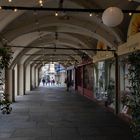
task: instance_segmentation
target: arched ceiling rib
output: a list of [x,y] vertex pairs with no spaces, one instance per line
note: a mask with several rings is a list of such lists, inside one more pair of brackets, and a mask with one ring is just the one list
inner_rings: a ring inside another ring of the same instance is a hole
[[[76,27],[72,30],[70,30],[66,28],[68,25],[63,29],[61,24],[61,28],[56,27],[58,28],[56,29],[60,32],[57,33],[62,32],[63,32],[68,33],[66,32],[73,34],[78,34],[76,35],[81,34],[83,34],[85,37],[86,38],[87,34],[90,38],[94,38],[92,37],[95,36],[95,33],[92,33],[89,28],[88,32],[87,29],[83,29],[77,26],[78,27]],[[33,39],[36,40],[36,45],[38,40],[36,39],[40,38],[40,36],[36,37],[29,38],[29,39],[30,40],[26,39],[27,38],[25,34],[24,36],[25,38],[22,38],[21,36],[22,40],[26,40],[27,40],[26,42],[27,44],[27,42],[30,44],[30,42],[28,41],[31,41],[33,41]],[[19,41],[15,41],[18,40],[17,38],[16,40],[15,40],[10,44],[14,44],[12,43],[16,44],[18,43],[16,42],[22,43],[22,41],[20,41],[20,39],[19,40]],[[42,38],[44,34],[45,35],[48,33],[43,32],[42,35],[43,33]],[[22,46],[24,44],[18,44],[18,45]],[[87,46],[89,46],[89,47],[94,45],[92,44]],[[35,35],[38,35],[36,31]],[[8,35],[11,36],[13,37],[13,35]],[[98,31],[99,32],[98,30],[100,29],[98,29],[96,32]],[[79,42],[77,45],[80,44]],[[69,28],[72,29],[72,28],[73,27]],[[64,35],[63,39],[65,37]],[[20,38],[20,37],[17,37],[19,38]],[[97,38],[99,38],[98,36]],[[76,29],[77,28],[79,29]],[[62,31],[61,30],[62,28]],[[49,31],[50,33],[50,30]],[[47,42],[46,43],[47,45]]]
[[77,57],[73,57],[72,55],[66,55],[68,56],[64,55],[66,56],[60,55],[60,56],[53,54],[55,55],[50,56],[49,54],[49,56],[45,55],[46,56],[40,56],[36,58],[32,57],[34,59],[32,59],[28,62],[32,62],[33,65],[34,63],[34,65],[38,63],[42,63],[43,65],[43,61],[45,63],[53,62],[66,63],[74,63],[72,64],[78,63],[79,60],[80,61],[81,58],[78,58],[78,60],[77,59]]
[[[14,54],[14,58],[12,64],[15,65],[15,63],[23,63],[29,60],[31,56],[24,56],[24,54],[29,52],[31,53],[35,53],[39,51],[39,49],[29,49],[28,46],[33,45],[44,47],[50,46],[49,42],[50,43],[55,43],[57,47],[61,46],[63,47],[86,48],[92,48],[96,47],[97,40],[100,40],[107,44],[107,46],[112,47],[116,47],[116,42],[121,43],[122,39],[118,33],[115,28],[109,28],[104,25],[101,21],[101,13],[97,16],[93,13],[93,17],[89,17],[86,13],[64,13],[57,17],[54,16],[54,12],[38,12],[35,16],[33,11],[20,11],[16,12],[6,11],[2,10],[4,11],[0,11],[0,20],[1,18],[0,25],[1,37],[8,39],[8,45],[22,46],[26,46],[28,49],[18,48],[13,48]],[[88,0],[89,1],[81,0],[64,0],[63,6],[66,8],[106,8],[110,6],[117,6],[125,9],[128,8],[135,8],[137,3],[131,3],[131,6],[128,1],[124,1],[118,0],[110,1]],[[21,1],[17,0],[13,0],[12,5],[23,6],[36,6],[39,4],[34,0],[23,0]],[[52,0],[47,0],[44,6],[51,7],[59,7],[59,0],[54,1]],[[59,38],[56,42],[54,36],[55,31],[59,34]],[[117,29],[121,30],[123,25],[126,20],[126,15],[123,22]],[[9,4],[4,0],[0,2],[1,5],[5,5]],[[93,55],[93,52],[87,52],[88,55]],[[37,26],[36,22],[40,23]],[[39,39],[42,38],[42,40]]]
[[[115,37],[111,34],[110,38],[109,36],[108,38],[108,34],[110,34],[110,33],[102,29],[103,28],[97,25],[93,22],[84,21],[84,23],[82,19],[77,19],[71,18],[70,20],[66,20],[64,21],[57,18],[53,16],[54,17],[49,17],[45,19],[44,18],[42,22],[40,19],[40,25],[39,27],[40,31],[45,31],[49,30],[50,31],[49,27],[53,27],[52,26],[56,27],[57,30],[60,30],[60,32],[68,32],[73,32],[73,33],[77,31],[80,34],[84,34],[89,36],[100,40],[104,40],[107,44],[107,45],[113,47],[111,46],[115,45],[113,41],[115,40]],[[22,35],[25,34],[39,30],[37,26],[35,26],[35,22],[34,22],[31,24],[25,25],[10,31],[10,30],[3,32],[4,35],[8,41],[12,41],[13,40],[17,37]],[[14,27],[16,25],[15,23]],[[70,27],[70,31],[69,29]],[[64,29],[63,28],[64,26]]]
[[[19,53],[20,54],[15,55],[16,59],[16,60],[13,61],[12,65],[16,65],[14,64],[18,62],[17,61],[21,60],[21,62],[19,63],[23,64],[26,60],[27,59],[30,57],[28,56],[23,55],[26,53],[34,53],[41,49],[42,50],[43,48],[47,48],[47,46],[51,46],[53,50],[54,46],[55,43],[56,47],[56,48],[58,47],[62,47],[62,46],[66,48],[71,47],[75,48],[79,48],[80,49],[83,45],[83,48],[88,48],[89,46],[89,44],[85,44],[88,42],[86,42],[86,38],[81,39],[81,40],[77,38],[70,35],[66,35],[62,36],[61,35],[57,38],[59,39],[57,40],[54,39],[54,35],[52,33],[53,37],[51,39],[51,36],[47,36],[50,38],[42,38],[39,42],[37,41],[36,43],[36,40],[29,45],[34,46],[40,46],[40,49],[30,49],[27,47],[29,49],[24,48],[26,49],[21,49],[24,51]],[[57,41],[56,43],[53,42]],[[81,53],[80,51],[79,55]],[[19,50],[21,50],[20,48]]]
[[[77,38],[72,36],[71,34],[64,34],[63,36],[63,33],[58,34],[58,40],[55,40],[55,38],[54,33],[49,34],[45,33],[48,35],[42,37],[41,40],[36,40],[38,34],[35,31],[34,35],[33,33],[27,34],[27,37],[23,36],[23,39],[22,37],[16,38],[18,39],[14,42],[12,42],[13,45],[22,46],[22,45],[25,46],[21,43],[24,43],[24,39],[27,38],[27,41],[29,37],[29,41],[33,41],[30,43],[30,42],[28,43],[32,46],[36,46],[45,47],[50,46],[54,47],[54,44],[63,45],[67,45],[67,46],[71,44],[75,44],[74,48],[75,47],[79,47],[77,46],[82,47],[82,45],[85,49],[86,48],[90,47],[90,43],[89,45],[87,41],[86,43],[86,39],[88,38],[84,38],[84,37],[80,39]],[[14,53],[13,57],[16,57],[18,53]],[[19,44],[14,43],[18,40]],[[23,50],[21,49],[23,48],[19,48],[19,51]],[[93,43],[96,45],[96,41],[95,43],[93,42],[92,41],[92,45]],[[62,42],[64,43],[61,43]],[[13,50],[14,52],[14,49]],[[23,56],[23,53],[22,54]]]

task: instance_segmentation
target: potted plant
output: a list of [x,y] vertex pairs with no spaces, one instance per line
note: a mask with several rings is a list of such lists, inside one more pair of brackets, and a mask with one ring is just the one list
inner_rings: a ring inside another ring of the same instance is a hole
[[107,106],[113,103],[114,95],[115,90],[114,92],[115,87],[115,83],[114,80],[110,79],[109,84],[107,88],[107,99],[105,103],[105,106]]
[[[3,73],[6,67],[7,68],[8,68],[10,61],[12,57],[11,49],[9,48],[4,47],[0,47],[0,85],[3,87],[4,83],[4,78]],[[0,102],[1,110],[3,114],[9,114],[11,112],[12,108],[10,106],[11,103],[8,99],[8,95],[5,93],[3,88],[1,90],[3,90],[3,93],[1,93],[1,97]]]
[[132,111],[130,106],[132,95],[130,91],[124,90],[125,91],[121,91],[121,101],[122,105],[121,103],[122,107],[120,108],[122,108],[121,113],[125,113],[126,114],[131,115]]
[[12,110],[12,107],[10,107],[11,103],[7,98],[7,96],[4,92],[2,95],[2,98],[0,102],[1,110],[3,114],[10,114]]
[[129,103],[129,105],[132,111],[132,119],[131,128],[134,135],[134,139],[136,140],[140,140],[140,51],[136,51],[138,52],[135,52],[129,55],[128,58],[129,69],[128,69],[129,71],[128,76],[130,84],[130,88],[129,88],[131,92],[131,97]]

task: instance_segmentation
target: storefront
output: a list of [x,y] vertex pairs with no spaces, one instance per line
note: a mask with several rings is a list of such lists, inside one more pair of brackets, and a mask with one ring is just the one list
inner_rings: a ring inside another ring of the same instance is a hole
[[94,98],[93,89],[94,86],[93,81],[94,83],[93,78],[93,63],[86,63],[88,64],[81,65],[76,68],[76,88],[79,93],[85,96],[90,99],[93,99]]
[[73,66],[71,66],[67,68],[67,78],[66,76],[67,82],[69,82],[71,88],[75,89],[75,67]]

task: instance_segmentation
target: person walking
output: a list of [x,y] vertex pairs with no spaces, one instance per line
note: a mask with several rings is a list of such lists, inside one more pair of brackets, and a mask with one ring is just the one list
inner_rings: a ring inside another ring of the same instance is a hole
[[68,78],[66,78],[65,81],[67,87],[67,91],[69,91],[70,86],[70,82]]
[[44,87],[45,84],[45,79],[43,77],[42,81]]

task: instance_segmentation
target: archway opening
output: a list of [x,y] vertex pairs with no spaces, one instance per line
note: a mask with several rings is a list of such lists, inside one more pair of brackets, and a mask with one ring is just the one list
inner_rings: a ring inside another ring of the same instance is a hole
[[63,65],[58,62],[49,62],[51,63],[44,64],[40,70],[39,77],[40,78],[40,82],[39,86],[54,87],[63,87],[61,86],[65,87],[66,85],[65,86],[66,73],[66,69]]

